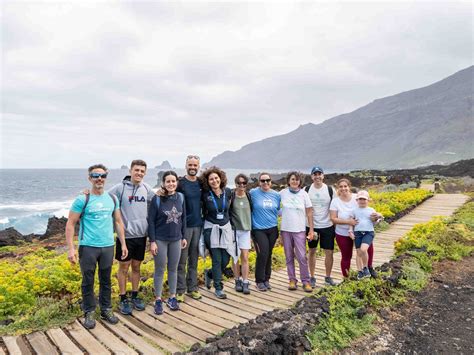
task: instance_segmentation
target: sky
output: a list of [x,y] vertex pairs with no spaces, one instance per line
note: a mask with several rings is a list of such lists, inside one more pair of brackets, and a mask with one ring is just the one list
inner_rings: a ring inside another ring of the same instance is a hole
[[340,114],[350,112],[379,98],[429,85],[471,65],[473,61],[473,6],[470,1],[444,2],[413,1],[391,2],[202,2],[38,1],[32,2],[3,0],[1,7],[1,77],[0,168],[82,168],[100,162],[115,169],[137,158],[144,159],[152,167],[167,159],[174,167],[183,167],[187,154],[199,155],[203,163],[226,150],[234,151],[251,142],[290,132],[306,122],[318,123]]

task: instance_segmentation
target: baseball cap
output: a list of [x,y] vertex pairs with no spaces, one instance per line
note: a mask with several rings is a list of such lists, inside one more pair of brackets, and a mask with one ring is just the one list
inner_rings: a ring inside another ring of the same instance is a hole
[[317,172],[324,174],[322,173],[324,173],[323,169],[319,166],[314,166],[311,171],[311,174],[313,174]]
[[364,199],[369,200],[370,198],[369,199],[369,194],[368,192],[364,190],[360,190],[360,192],[359,190],[356,196],[356,200],[359,199]]

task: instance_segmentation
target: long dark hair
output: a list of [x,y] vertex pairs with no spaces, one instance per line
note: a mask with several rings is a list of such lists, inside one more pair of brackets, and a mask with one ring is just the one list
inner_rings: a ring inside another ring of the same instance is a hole
[[178,182],[178,176],[176,172],[171,170],[164,172],[162,178],[162,189],[164,190],[165,194],[165,196],[168,196],[169,193],[164,184],[166,177],[171,175],[175,177]]

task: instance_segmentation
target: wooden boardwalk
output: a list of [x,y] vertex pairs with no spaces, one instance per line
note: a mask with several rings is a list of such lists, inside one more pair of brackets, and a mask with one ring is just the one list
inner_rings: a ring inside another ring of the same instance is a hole
[[[150,354],[171,353],[184,351],[197,342],[203,342],[209,337],[256,317],[264,312],[279,308],[288,308],[307,294],[300,290],[291,292],[287,290],[288,280],[285,269],[272,273],[272,290],[268,292],[257,292],[253,285],[251,295],[244,295],[233,291],[233,282],[225,282],[225,289],[229,297],[225,300],[218,300],[208,289],[200,288],[204,298],[198,302],[187,297],[179,312],[170,312],[165,306],[165,314],[156,317],[150,304],[144,312],[134,312],[133,316],[123,316],[118,314],[120,323],[112,326],[98,320],[95,330],[86,330],[78,320],[63,328],[51,329],[45,332],[37,332],[24,336],[5,336],[1,338],[0,354],[39,354],[43,355],[64,354],[135,354],[139,353]],[[428,222],[434,215],[449,216],[467,200],[467,196],[458,194],[439,194],[427,201],[399,220],[391,224],[389,230],[376,234],[375,245],[374,266],[381,265],[392,257],[394,250],[393,243],[418,223]],[[340,256],[338,252],[334,258],[333,278],[340,282]],[[319,257],[316,267],[318,286],[324,278],[324,261]]]

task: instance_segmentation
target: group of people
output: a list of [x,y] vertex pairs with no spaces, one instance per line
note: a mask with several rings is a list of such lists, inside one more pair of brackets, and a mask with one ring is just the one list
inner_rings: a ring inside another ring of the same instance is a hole
[[[225,299],[223,273],[231,259],[236,291],[250,295],[249,268],[249,252],[253,243],[257,254],[255,266],[255,289],[261,292],[271,290],[272,252],[279,235],[278,220],[281,215],[280,231],[285,253],[289,281],[288,290],[296,290],[298,286],[295,270],[295,257],[299,264],[301,282],[304,291],[311,292],[316,285],[315,271],[316,249],[319,243],[325,254],[325,284],[335,285],[332,277],[334,239],[338,244],[342,254],[341,269],[344,276],[348,276],[354,242],[357,250],[358,279],[376,275],[372,267],[373,251],[373,226],[382,216],[367,206],[368,193],[361,190],[357,196],[351,193],[349,180],[341,179],[337,184],[337,193],[324,183],[324,173],[321,167],[314,167],[311,172],[313,184],[302,188],[302,175],[295,171],[287,173],[287,187],[279,192],[273,190],[271,176],[267,173],[259,173],[258,187],[248,190],[249,177],[241,173],[235,177],[235,190],[228,189],[226,172],[216,167],[207,168],[198,176],[200,169],[200,158],[194,154],[186,157],[186,176],[180,177],[173,171],[163,172],[161,188],[155,191],[143,181],[148,165],[142,160],[132,160],[129,176],[106,192],[105,187],[108,171],[101,163],[88,168],[91,189],[78,196],[72,204],[66,228],[69,262],[79,262],[82,275],[82,308],[85,315],[84,326],[90,329],[95,327],[94,277],[97,266],[99,270],[99,302],[101,318],[113,325],[119,321],[112,311],[111,298],[111,272],[115,249],[115,259],[119,262],[118,281],[120,296],[119,311],[126,316],[145,309],[144,301],[139,297],[140,267],[145,255],[148,237],[155,265],[154,278],[155,305],[154,312],[158,315],[163,314],[163,302],[172,311],[179,310],[179,302],[183,302],[185,295],[197,300],[203,297],[199,291],[197,269],[201,243],[208,249],[213,267],[204,273],[206,288],[213,287],[216,298]],[[163,281],[167,269],[169,296],[165,303],[162,298]],[[75,226],[79,223],[78,258],[73,241]],[[130,268],[132,289],[129,297],[126,287]],[[309,257],[306,256],[306,241],[308,241]],[[114,229],[118,240],[114,241]]]

